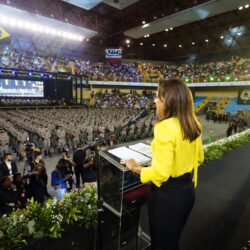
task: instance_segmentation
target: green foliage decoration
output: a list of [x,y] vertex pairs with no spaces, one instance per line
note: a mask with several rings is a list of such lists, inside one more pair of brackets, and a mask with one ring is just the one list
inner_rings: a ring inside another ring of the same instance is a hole
[[36,202],[33,199],[29,200],[27,208],[23,210],[15,210],[9,215],[4,215],[0,219],[0,250],[14,248],[28,243],[28,239],[37,239],[47,237],[56,239],[60,238],[65,226],[68,224],[72,224],[77,223],[86,228],[91,228],[95,226],[97,219],[97,208],[96,204],[97,198],[96,191],[96,187],[90,186],[80,190],[76,190],[66,194],[60,202],[55,199],[48,199],[43,205]]
[[250,142],[250,129],[249,129],[239,133],[235,134],[227,138],[224,138],[213,143],[204,146],[205,156],[205,163],[215,160],[220,159],[224,154],[245,144],[249,142]]

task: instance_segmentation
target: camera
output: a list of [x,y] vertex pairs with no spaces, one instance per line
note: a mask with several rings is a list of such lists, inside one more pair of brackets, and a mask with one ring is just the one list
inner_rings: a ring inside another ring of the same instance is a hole
[[33,149],[35,145],[33,144],[35,143],[30,142],[29,138],[27,138],[26,141],[25,145],[24,143],[26,155],[27,158],[32,159],[33,157]]
[[66,150],[64,147],[63,152],[66,158],[70,158],[69,151],[70,150],[66,148]]

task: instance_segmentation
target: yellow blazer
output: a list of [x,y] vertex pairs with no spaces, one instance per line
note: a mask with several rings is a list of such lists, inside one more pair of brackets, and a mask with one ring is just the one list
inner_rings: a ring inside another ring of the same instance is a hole
[[193,181],[196,188],[197,182],[197,171],[198,167],[204,160],[204,153],[202,143],[202,134],[197,139],[190,143],[189,140],[183,140],[183,137],[180,124],[177,118],[170,118],[162,121],[156,124],[154,130],[154,138],[151,144],[152,154],[152,159],[151,166],[142,168],[140,176],[141,182],[144,183],[153,182],[156,186],[160,187],[162,183],[167,181],[171,177],[175,178],[180,176],[186,173],[190,173],[194,170]]

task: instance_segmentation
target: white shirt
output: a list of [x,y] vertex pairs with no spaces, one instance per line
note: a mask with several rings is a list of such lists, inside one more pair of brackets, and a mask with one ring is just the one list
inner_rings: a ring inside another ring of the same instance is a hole
[[10,175],[12,176],[12,171],[11,162],[7,161],[5,161],[6,164],[9,170]]

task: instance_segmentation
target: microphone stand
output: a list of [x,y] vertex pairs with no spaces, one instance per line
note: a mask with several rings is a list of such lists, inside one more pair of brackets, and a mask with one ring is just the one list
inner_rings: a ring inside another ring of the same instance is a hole
[[102,138],[96,138],[96,139],[80,149],[84,150],[84,151],[90,148],[94,148],[95,156],[95,161],[97,168],[97,223],[98,221],[96,235],[95,250],[102,250],[103,242],[101,231],[101,226],[102,222],[101,218],[101,214],[104,210],[103,209],[103,202],[100,196],[100,158],[99,153],[101,145],[101,143],[105,141],[111,136],[118,132],[120,133],[123,129],[129,126],[138,122],[140,118],[143,118],[146,116],[144,110],[144,116],[142,117],[140,115],[135,118],[132,119],[127,123],[118,129],[111,132]]

